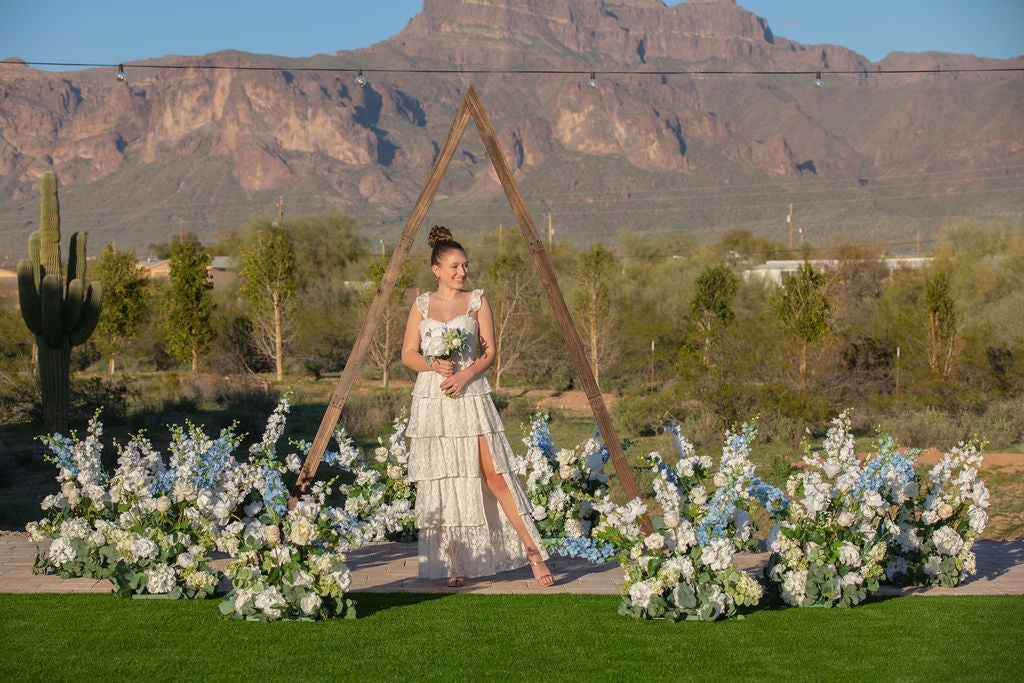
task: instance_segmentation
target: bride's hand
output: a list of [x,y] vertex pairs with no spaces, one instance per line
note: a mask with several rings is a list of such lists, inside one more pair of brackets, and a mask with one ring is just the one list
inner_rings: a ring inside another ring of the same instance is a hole
[[451,377],[455,372],[455,364],[453,361],[440,359],[435,359],[432,363],[431,367],[433,371],[445,378]]
[[441,382],[440,387],[444,393],[450,396],[455,396],[460,393],[471,378],[468,372],[464,371],[460,371],[455,373]]

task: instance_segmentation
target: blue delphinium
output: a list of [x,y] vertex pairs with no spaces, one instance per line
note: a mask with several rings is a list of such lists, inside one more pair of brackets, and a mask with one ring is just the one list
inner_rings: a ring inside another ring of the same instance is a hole
[[544,544],[549,553],[560,556],[583,559],[593,564],[601,564],[611,559],[615,552],[612,545],[601,540],[585,536],[577,537],[554,537],[544,539]]

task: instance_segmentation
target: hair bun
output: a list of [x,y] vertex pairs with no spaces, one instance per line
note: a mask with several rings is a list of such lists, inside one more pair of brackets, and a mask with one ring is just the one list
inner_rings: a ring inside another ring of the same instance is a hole
[[428,240],[429,245],[432,249],[444,243],[454,241],[452,234],[446,227],[435,225],[430,232]]

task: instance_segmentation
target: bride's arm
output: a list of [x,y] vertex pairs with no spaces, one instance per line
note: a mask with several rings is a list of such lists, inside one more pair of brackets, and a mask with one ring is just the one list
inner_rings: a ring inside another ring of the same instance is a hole
[[423,318],[415,305],[413,305],[408,316],[401,355],[401,360],[404,365],[417,372],[435,371],[445,377],[449,376],[454,368],[454,364],[450,361],[436,360],[429,366],[424,356],[419,352],[420,344],[420,338],[419,325]]
[[469,381],[483,374],[492,366],[495,361],[494,329],[492,313],[485,295],[481,295],[481,305],[477,316],[480,352],[475,361],[468,367],[455,373],[443,381],[440,386],[444,390],[452,389],[451,394],[458,394]]

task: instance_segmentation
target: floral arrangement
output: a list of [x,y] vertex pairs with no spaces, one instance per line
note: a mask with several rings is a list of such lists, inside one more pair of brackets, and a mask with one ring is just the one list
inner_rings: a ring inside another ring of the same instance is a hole
[[[359,545],[362,539],[358,523],[342,509],[325,505],[326,496],[330,494],[330,487],[318,482],[310,494],[283,515],[278,515],[271,509],[264,509],[263,514],[238,525],[234,535],[235,551],[225,571],[233,586],[220,603],[220,612],[226,616],[265,621],[284,619],[312,620],[339,616],[355,618],[355,603],[344,595],[351,582],[351,573],[345,562],[345,554]],[[256,503],[247,512],[256,515],[260,513],[261,504]]]
[[888,581],[900,585],[924,585],[956,586],[969,575],[976,573],[975,556],[971,549],[974,542],[984,530],[988,521],[989,492],[977,475],[983,461],[977,445],[961,443],[944,455],[942,460],[929,470],[926,483],[916,478],[894,520],[886,522],[892,538],[886,560],[885,571]]
[[852,606],[862,601],[879,586],[887,549],[883,522],[892,505],[882,494],[881,486],[897,499],[904,499],[913,493],[913,483],[890,450],[882,451],[875,463],[863,469],[856,456],[848,415],[843,413],[833,421],[823,444],[824,456],[816,452],[804,456],[805,471],[792,475],[786,483],[791,502],[789,517],[775,526],[766,540],[772,553],[765,574],[774,591],[785,603],[796,606]]
[[[390,540],[408,542],[416,539],[414,509],[415,491],[408,477],[408,452],[404,435],[408,424],[408,419],[404,412],[393,421],[392,431],[388,438],[378,437],[378,446],[374,451],[372,460],[362,456],[342,429],[336,436],[339,446],[339,453],[326,453],[323,462],[337,467],[346,473],[347,482],[338,485],[338,490],[347,497],[343,506],[346,513],[375,530],[373,541]],[[308,452],[308,445],[300,444],[303,453]]]
[[[643,534],[638,517],[647,511],[645,504],[636,499],[621,507],[606,498],[595,506],[602,518],[594,536],[608,540],[616,549],[615,557],[623,567],[626,575],[620,613],[638,618],[714,620],[736,616],[738,606],[756,606],[764,593],[757,581],[735,566],[734,557],[737,548],[747,546],[750,535],[748,517],[742,507],[760,495],[785,509],[785,497],[756,478],[752,465],[745,457],[753,429],[728,435],[718,474],[709,478],[713,461],[707,456],[699,456],[674,425],[670,429],[679,457],[676,467],[669,466],[658,453],[651,453],[647,459],[654,475],[654,493],[661,510],[661,527],[653,533]],[[705,486],[709,479],[719,484],[710,497]]]
[[608,477],[602,471],[610,455],[597,432],[578,449],[556,449],[551,440],[548,414],[541,411],[535,414],[523,440],[527,448],[525,456],[516,458],[514,469],[517,474],[526,476],[525,490],[533,506],[532,516],[548,552],[569,557],[581,557],[597,565],[609,559],[614,551],[611,545],[593,537],[590,533],[600,516],[593,506],[593,499],[603,497]]
[[111,478],[101,471],[102,427],[97,416],[93,416],[85,440],[57,435],[43,438],[57,466],[61,493],[44,498],[42,506],[49,516],[26,527],[33,541],[53,540],[46,556],[37,556],[34,572],[52,571],[64,577],[81,576],[110,579],[119,595],[201,598],[213,594],[220,577],[208,565],[220,515],[232,506],[229,485],[216,494],[205,484],[215,481],[231,482],[238,466],[229,453],[239,440],[227,429],[214,441],[192,425],[173,432],[171,465],[169,469],[142,434],[134,437],[120,451],[117,468]]

